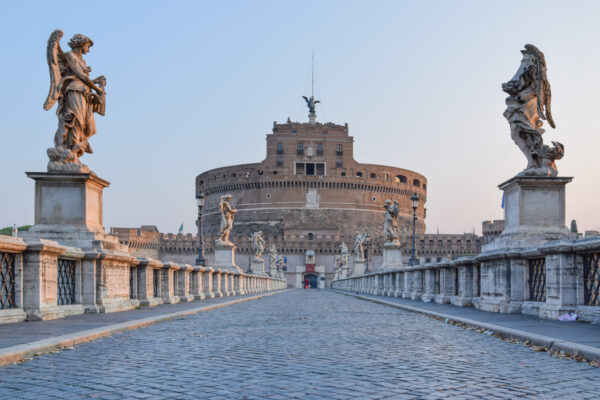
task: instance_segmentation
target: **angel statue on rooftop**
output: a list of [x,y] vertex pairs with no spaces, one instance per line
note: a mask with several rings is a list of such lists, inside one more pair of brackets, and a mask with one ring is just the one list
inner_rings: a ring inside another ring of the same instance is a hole
[[48,149],[49,162],[48,171],[69,172],[90,172],[86,165],[80,163],[79,158],[85,153],[94,153],[88,141],[90,137],[96,133],[94,112],[104,116],[106,104],[105,93],[106,78],[102,75],[94,79],[88,78],[92,68],[87,65],[83,57],[94,43],[90,38],[82,34],[75,34],[68,43],[71,51],[63,52],[60,46],[60,41],[64,32],[56,29],[49,38],[47,48],[47,60],[49,68],[51,81],[50,89],[43,107],[47,111],[58,102],[56,113],[58,118],[58,126],[54,139],[54,148]]

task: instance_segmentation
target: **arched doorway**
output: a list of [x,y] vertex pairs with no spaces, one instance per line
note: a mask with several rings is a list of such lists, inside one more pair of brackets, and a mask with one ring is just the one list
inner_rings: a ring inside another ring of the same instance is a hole
[[304,287],[307,288],[318,288],[318,276],[315,274],[305,274],[304,277]]

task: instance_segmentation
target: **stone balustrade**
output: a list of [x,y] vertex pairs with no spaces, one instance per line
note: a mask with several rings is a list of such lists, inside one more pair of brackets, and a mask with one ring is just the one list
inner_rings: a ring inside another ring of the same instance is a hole
[[244,295],[283,289],[287,287],[286,281],[265,276],[253,275],[230,270],[224,271],[209,267],[163,262],[147,258],[136,258],[121,252],[83,250],[79,248],[66,246],[54,241],[42,239],[30,240],[0,235],[0,324],[28,320],[48,320],[82,313],[109,312],[132,309],[142,306],[154,306],[160,304],[171,304],[224,296]]
[[472,306],[485,311],[505,313],[524,313],[552,320],[566,312],[575,312],[580,320],[600,322],[600,238],[550,242],[535,248],[484,253],[474,256],[415,266],[405,266],[389,270],[349,277],[332,282],[332,288],[351,292],[396,297],[461,306]]

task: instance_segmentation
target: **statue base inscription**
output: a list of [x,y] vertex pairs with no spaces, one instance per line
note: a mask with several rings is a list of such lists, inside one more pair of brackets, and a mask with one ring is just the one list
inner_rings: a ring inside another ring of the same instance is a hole
[[498,186],[504,193],[505,228],[500,237],[490,244],[483,246],[482,253],[507,248],[527,248],[541,245],[549,241],[572,238],[573,235],[565,225],[565,192],[566,184],[572,181],[572,177],[548,177],[516,176]]
[[376,270],[389,270],[401,267],[402,265],[402,256],[401,245],[394,243],[385,243],[383,251],[383,264]]
[[215,244],[215,260],[214,265],[215,269],[221,270],[239,272],[243,272],[240,268],[235,265],[235,253],[236,245],[219,244]]

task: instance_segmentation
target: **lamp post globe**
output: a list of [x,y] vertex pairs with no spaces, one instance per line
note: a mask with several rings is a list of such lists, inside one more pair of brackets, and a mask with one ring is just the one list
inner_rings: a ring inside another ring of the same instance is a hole
[[416,256],[416,231],[415,233],[416,227],[416,210],[419,204],[419,199],[418,195],[415,191],[411,197],[411,206],[413,210],[413,217],[412,238],[411,255],[409,261],[409,265],[413,266],[420,264]]
[[198,227],[198,239],[199,243],[198,250],[198,256],[196,260],[196,265],[206,266],[206,261],[204,258],[203,244],[202,235],[202,218],[201,220],[202,213],[202,209],[204,205],[206,197],[203,192],[199,192],[196,196],[196,200],[198,208],[197,229]]

